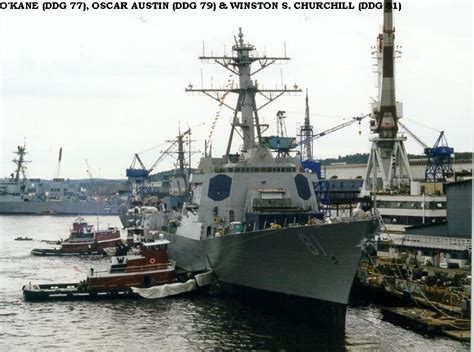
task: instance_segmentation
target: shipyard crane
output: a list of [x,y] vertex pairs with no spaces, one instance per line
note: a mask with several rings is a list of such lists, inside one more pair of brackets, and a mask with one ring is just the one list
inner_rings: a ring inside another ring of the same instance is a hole
[[449,147],[448,143],[444,134],[444,131],[441,131],[439,136],[434,145],[431,149],[430,152],[425,173],[425,177],[426,179],[434,182],[445,181],[447,177],[451,176],[454,173],[452,163],[452,155],[454,155],[454,148]]
[[[309,124],[309,111],[308,102],[306,101],[307,106],[306,111],[305,123],[300,130],[300,140],[297,144],[301,149],[300,155],[302,164],[304,169],[317,174],[318,178],[324,178],[321,172],[321,164],[313,158],[312,142],[315,140],[334,132],[358,122],[359,126],[363,119],[371,115],[369,114],[356,117],[352,117],[350,120],[318,133],[313,133],[313,126]],[[359,134],[361,133],[359,129]]]
[[[130,166],[126,171],[126,176],[130,178],[147,178],[149,173],[148,170],[140,159],[139,154],[135,153],[134,157]],[[137,162],[139,167],[136,167]]]
[[[358,122],[360,126],[362,120],[367,117],[371,114],[367,114],[362,116],[356,117],[352,117],[351,120],[328,129],[319,133],[315,134],[312,138],[314,140],[319,138],[336,131],[343,128],[351,125],[355,123],[356,122]],[[360,135],[360,130],[359,133]]]
[[176,142],[170,144],[166,150],[162,152],[150,168],[146,168],[140,157],[138,153],[135,154],[130,167],[126,169],[126,175],[128,178],[130,183],[137,185],[137,190],[139,194],[148,193],[151,187],[149,183],[149,177],[152,171],[162,162],[169,151],[173,148],[176,143]]
[[[126,175],[129,181],[129,183],[133,193],[137,191],[141,193],[145,192],[145,189],[148,189],[147,184],[148,184],[147,179],[148,181],[149,172],[141,160],[139,154],[135,153],[134,157],[130,166],[130,167],[126,169]],[[136,165],[138,162],[138,168]]]
[[[86,167],[87,165],[86,171],[91,181],[90,183],[90,187],[92,188],[93,180],[93,176],[91,170],[91,168],[88,162],[87,158],[85,159]],[[97,194],[98,191],[100,195],[100,188],[94,191]],[[98,227],[98,223],[97,221],[97,225]]]
[[425,171],[425,182],[443,182],[447,180],[445,179],[453,174],[452,158],[451,157],[454,153],[454,148],[449,147],[448,143],[445,136],[444,131],[440,131],[439,137],[431,148],[425,143],[412,131],[398,120],[398,124],[423,147],[423,151],[427,158],[427,161]]
[[59,152],[58,162],[57,165],[54,177],[55,179],[59,179],[60,177],[61,164],[62,158],[62,147],[60,147]]
[[[185,142],[191,143],[190,137],[191,135],[191,128],[188,128],[184,133],[179,132],[178,136],[173,140],[168,140],[169,145],[164,151],[163,150],[150,168],[145,167],[138,153],[135,154],[130,167],[126,169],[126,174],[132,187],[135,187],[135,192],[142,194],[149,193],[151,192],[150,175],[160,163],[164,160],[167,155],[173,154],[177,154],[178,170],[177,175],[184,179],[186,189],[188,189],[188,184],[185,169],[185,153],[184,146]],[[189,153],[191,156],[191,151],[189,148]],[[173,149],[177,147],[177,151]],[[186,137],[190,138],[185,140]]]
[[149,169],[147,168],[142,161],[138,153],[135,153],[130,167],[126,169],[126,175],[130,180],[130,178],[137,179],[147,178],[156,167],[163,161],[165,157],[168,153],[174,146],[178,141],[173,141],[168,147],[165,151],[161,152],[159,156]]
[[401,56],[400,47],[395,44],[395,30],[392,6],[390,2],[383,2],[383,28],[377,37],[377,42],[371,53],[376,62],[374,66],[377,77],[378,98],[371,105],[370,137],[371,145],[362,191],[363,195],[371,192],[400,190],[408,185],[413,179],[404,143],[407,138],[398,133],[398,124],[403,115],[402,104],[396,100],[395,80],[395,59]]
[[86,171],[90,179],[92,180],[93,178],[92,174],[90,170],[90,166],[87,159],[85,159],[85,162],[87,167]]
[[172,141],[168,147],[168,148],[163,151],[152,165],[148,170],[148,175],[150,175],[153,170],[163,161],[166,155],[168,155],[171,150],[178,142],[178,140],[173,140],[175,141]]
[[367,117],[371,115],[369,114],[368,114],[360,116],[356,117],[352,117],[351,120],[348,121],[323,131],[319,133],[314,134],[308,139],[302,139],[298,144],[298,146],[300,146],[308,142],[308,141],[312,141],[320,138],[329,134],[358,122],[360,126],[362,120]]
[[399,120],[398,124],[413,138],[414,138],[416,142],[422,146],[425,154],[426,154],[428,149],[429,149],[428,145],[423,142],[418,136],[405,125],[401,122]]

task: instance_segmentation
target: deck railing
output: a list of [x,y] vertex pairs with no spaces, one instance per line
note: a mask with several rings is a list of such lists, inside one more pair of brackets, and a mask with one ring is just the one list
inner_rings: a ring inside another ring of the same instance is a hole
[[468,238],[463,238],[441,237],[436,236],[414,235],[407,234],[399,243],[406,246],[412,246],[428,248],[435,248],[457,250],[471,250],[472,240]]

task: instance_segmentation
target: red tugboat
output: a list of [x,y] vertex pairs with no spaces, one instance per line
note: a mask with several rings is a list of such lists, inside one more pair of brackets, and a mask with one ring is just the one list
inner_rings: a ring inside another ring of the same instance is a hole
[[169,241],[160,239],[152,242],[141,243],[138,248],[132,248],[130,252],[124,256],[118,256],[112,257],[112,263],[109,272],[94,272],[93,269],[87,279],[86,284],[91,287],[98,288],[129,287],[147,287],[169,283],[173,282],[175,278],[175,261],[169,260],[167,250]]
[[[95,271],[92,267],[87,278],[79,283],[54,284],[28,285],[23,286],[23,294],[26,301],[63,300],[130,297],[139,297],[131,288],[144,288],[161,286],[185,281],[189,276],[185,275],[178,281],[175,269],[175,262],[169,259],[167,253],[169,241],[161,239],[153,242],[141,243],[136,247],[132,248],[126,255],[119,255],[111,258],[111,265],[108,271]],[[126,250],[124,245],[119,250]]]
[[31,254],[39,256],[71,256],[78,255],[101,254],[105,254],[104,249],[118,247],[122,242],[120,236],[120,230],[116,228],[109,228],[105,230],[94,230],[92,225],[88,224],[83,218],[79,217],[73,222],[73,226],[70,232],[69,238],[62,242],[60,249],[32,249]]

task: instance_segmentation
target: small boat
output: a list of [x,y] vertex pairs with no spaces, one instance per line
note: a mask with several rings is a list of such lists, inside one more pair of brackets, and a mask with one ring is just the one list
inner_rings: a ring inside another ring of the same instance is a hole
[[[169,241],[162,239],[151,242],[141,243],[134,247],[125,255],[111,257],[111,265],[109,271],[95,271],[92,267],[86,279],[78,283],[48,284],[35,285],[31,283],[22,287],[25,300],[30,301],[63,300],[113,298],[136,298],[140,297],[157,298],[184,293],[195,289],[199,286],[209,285],[209,274],[203,279],[194,279],[191,273],[176,271],[175,262],[168,258],[168,249]],[[147,288],[152,288],[153,292],[146,291]],[[160,292],[157,297],[156,291]]]
[[94,230],[93,225],[88,224],[82,217],[79,217],[73,222],[73,226],[67,239],[58,243],[62,246],[58,249],[32,249],[31,254],[38,256],[66,256],[89,255],[103,255],[106,248],[114,248],[122,244],[120,234],[120,230],[117,228],[110,227],[104,230]]
[[31,241],[34,239],[25,236],[25,237],[20,236],[16,238],[15,237],[15,241]]

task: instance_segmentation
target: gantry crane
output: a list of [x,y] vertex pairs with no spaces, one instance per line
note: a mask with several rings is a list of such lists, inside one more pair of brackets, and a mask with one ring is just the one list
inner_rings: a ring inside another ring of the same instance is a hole
[[427,161],[425,171],[425,182],[445,182],[447,177],[453,175],[452,156],[454,153],[454,148],[449,147],[449,146],[443,131],[441,130],[438,138],[432,147],[427,146],[418,136],[406,126],[399,121],[398,124],[423,147],[423,152],[427,157]]
[[175,145],[177,143],[177,139],[167,147],[159,156],[150,168],[147,168],[142,161],[138,153],[135,154],[130,167],[126,169],[126,175],[131,185],[135,185],[136,189],[136,192],[142,195],[149,193],[151,190],[150,178],[149,177],[152,171],[164,160],[166,156]]
[[[143,153],[136,153],[129,168],[126,169],[126,175],[132,188],[135,188],[135,192],[140,195],[149,194],[152,190],[150,176],[159,164],[164,160],[167,155],[173,154],[177,154],[178,168],[175,175],[183,178],[186,190],[188,190],[188,176],[185,169],[185,155],[184,144],[192,142],[190,138],[191,134],[191,128],[188,128],[184,133],[179,132],[178,136],[173,140],[168,140],[169,145],[164,151],[163,150],[150,168],[147,168],[142,161],[139,155]],[[189,157],[193,153],[189,148]],[[188,164],[190,168],[190,162]]]

